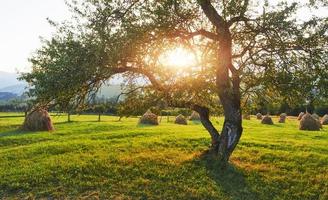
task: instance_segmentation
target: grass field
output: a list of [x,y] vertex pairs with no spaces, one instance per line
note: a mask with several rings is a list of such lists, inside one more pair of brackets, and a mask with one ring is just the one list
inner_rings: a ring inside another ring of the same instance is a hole
[[[116,117],[103,116],[101,122],[96,122],[97,116],[90,115],[72,116],[73,123],[65,123],[66,116],[53,116],[56,132],[22,132],[17,130],[22,123],[24,117],[19,117],[20,113],[0,113],[0,199],[37,199],[41,198],[60,199],[197,199],[317,199],[328,200],[328,125],[320,132],[298,131],[298,121],[294,119],[288,119],[286,124],[262,125],[254,117],[249,121],[244,121],[244,133],[238,146],[231,158],[231,163],[226,170],[220,170],[217,161],[205,152],[208,147],[210,140],[205,130],[200,124],[176,125],[171,122],[167,123],[165,118],[159,126],[137,126],[137,118],[128,118],[118,122]],[[222,126],[223,118],[212,119],[218,128]]]

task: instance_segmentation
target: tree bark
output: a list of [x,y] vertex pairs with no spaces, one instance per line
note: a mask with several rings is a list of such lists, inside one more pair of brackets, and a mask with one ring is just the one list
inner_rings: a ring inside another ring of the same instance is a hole
[[194,110],[198,112],[200,116],[200,119],[202,124],[206,129],[209,133],[211,137],[211,149],[213,152],[217,152],[218,151],[220,142],[219,143],[220,136],[219,132],[217,130],[213,125],[210,120],[209,115],[209,110],[208,108],[197,105],[195,105],[191,108]]
[[70,112],[67,113],[68,115],[67,121],[70,122],[71,122],[70,113]]
[[101,120],[101,115],[102,114],[98,113],[98,122],[102,121]]
[[[217,58],[218,62],[216,66],[216,84],[220,101],[224,111],[225,118],[221,134],[219,137],[218,154],[222,162],[227,162],[230,156],[238,143],[243,131],[242,126],[242,115],[240,103],[240,77],[237,70],[234,67],[232,63],[232,37],[229,29],[229,25],[223,17],[219,15],[215,8],[212,5],[210,0],[199,0],[199,3],[204,13],[215,28],[218,35],[218,51]],[[208,124],[202,124],[206,127],[212,127]],[[210,133],[211,137],[213,137],[210,129],[206,128]]]

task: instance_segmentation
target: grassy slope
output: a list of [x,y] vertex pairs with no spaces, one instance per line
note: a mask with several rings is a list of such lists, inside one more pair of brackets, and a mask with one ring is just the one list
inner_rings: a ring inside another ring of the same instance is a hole
[[[319,132],[298,131],[298,121],[288,119],[286,124],[279,124],[272,126],[262,125],[254,118],[250,121],[244,121],[244,132],[241,141],[231,159],[231,164],[226,171],[219,170],[217,161],[204,153],[209,143],[209,137],[203,127],[198,124],[191,124],[187,126],[176,125],[164,122],[156,127],[142,126],[136,126],[137,119],[125,119],[121,122],[117,122],[117,118],[111,117],[103,117],[103,122],[96,122],[98,116],[73,116],[73,123],[65,123],[66,117],[53,117],[57,131],[52,133],[44,132],[33,133],[16,131],[23,119],[15,114],[1,113],[0,118],[0,198],[15,198],[30,197],[34,198],[47,197],[62,198],[62,197],[91,199],[98,197],[105,199],[328,199],[328,126]],[[222,124],[222,118],[214,121],[218,129]]]

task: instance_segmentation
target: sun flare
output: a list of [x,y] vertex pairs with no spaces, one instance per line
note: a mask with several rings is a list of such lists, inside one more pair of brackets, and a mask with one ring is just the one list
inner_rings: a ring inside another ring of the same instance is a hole
[[160,59],[163,64],[172,67],[179,67],[177,68],[186,67],[191,67],[195,65],[197,63],[195,55],[190,51],[184,48],[178,47],[179,48],[174,48],[176,49],[169,50],[163,53]]

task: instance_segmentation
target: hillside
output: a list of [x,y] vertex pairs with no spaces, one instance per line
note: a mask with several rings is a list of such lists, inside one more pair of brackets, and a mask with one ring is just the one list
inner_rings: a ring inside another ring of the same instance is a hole
[[[27,83],[23,81],[19,81],[17,80],[18,76],[18,74],[0,71],[0,78],[1,82],[0,87],[0,92],[2,93],[6,93],[6,95],[10,95],[14,97],[15,96],[20,96],[26,91]],[[97,96],[100,98],[104,98],[108,99],[109,98],[116,97],[121,93],[121,89],[120,85],[103,85],[100,90]],[[8,100],[8,98],[2,97],[0,95],[0,100]]]
[[5,101],[13,99],[17,97],[17,95],[13,93],[7,92],[1,92],[0,90],[0,101]]

